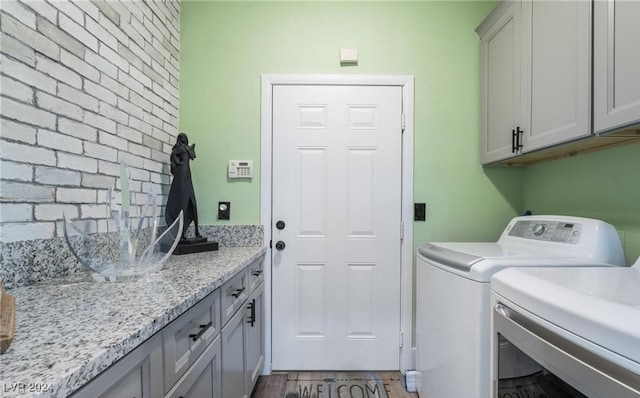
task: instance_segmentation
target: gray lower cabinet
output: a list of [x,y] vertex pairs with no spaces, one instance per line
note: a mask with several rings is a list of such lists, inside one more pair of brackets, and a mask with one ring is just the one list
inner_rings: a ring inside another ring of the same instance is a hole
[[262,282],[251,295],[247,301],[247,310],[248,314],[245,326],[245,352],[246,372],[245,387],[248,392],[252,391],[259,376],[264,363],[264,355],[265,351],[264,342],[264,285]]
[[243,309],[238,310],[224,327],[221,334],[222,340],[222,360],[223,398],[245,398],[250,396],[262,368],[264,361],[264,286],[261,282],[256,289],[250,294]]
[[164,357],[164,394],[168,393],[178,380],[194,363],[209,345],[220,333],[220,291],[216,290],[185,313],[164,328],[161,332]]
[[248,289],[247,272],[245,271],[238,273],[222,285],[221,290],[221,302],[222,324],[224,325],[228,323],[231,318],[244,304],[248,296]]
[[207,347],[202,355],[198,357],[193,365],[180,379],[167,395],[167,398],[222,398],[221,367],[221,354],[220,335]]
[[254,291],[260,283],[264,280],[263,269],[263,261],[256,261],[252,263],[247,267],[247,281],[249,293],[250,292]]
[[163,396],[162,385],[162,350],[160,334],[156,334],[122,359],[122,360],[99,375],[73,395],[74,398],[154,398]]
[[246,398],[250,396],[264,362],[264,287],[262,271],[262,258],[250,265],[127,355],[76,392],[72,398]]
[[224,398],[242,398],[248,396],[245,393],[245,384],[244,337],[244,329],[245,311],[237,311],[235,314],[223,328],[221,333],[222,341],[222,385]]

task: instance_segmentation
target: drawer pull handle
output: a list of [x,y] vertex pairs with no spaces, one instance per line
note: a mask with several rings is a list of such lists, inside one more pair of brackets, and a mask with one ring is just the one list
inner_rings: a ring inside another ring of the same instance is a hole
[[261,275],[263,271],[261,270],[257,270],[252,273],[253,276],[257,276],[256,277]]
[[189,337],[192,338],[193,341],[197,341],[212,325],[212,321],[211,321],[204,325],[200,325],[200,331],[196,334],[189,334]]
[[255,299],[253,299],[251,303],[248,303],[248,309],[250,309],[250,313],[249,318],[247,321],[253,328],[256,321],[255,304]]
[[234,298],[238,298],[242,293],[242,291],[243,293],[245,289],[244,287],[240,289],[236,289],[230,293],[227,294],[230,295],[234,297]]

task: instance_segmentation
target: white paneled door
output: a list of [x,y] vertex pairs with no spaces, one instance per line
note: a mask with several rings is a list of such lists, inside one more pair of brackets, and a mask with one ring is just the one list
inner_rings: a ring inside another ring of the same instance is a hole
[[273,370],[376,370],[399,369],[400,331],[402,100],[402,88],[398,86],[296,85],[280,85],[273,88],[273,121],[272,254],[272,318]]

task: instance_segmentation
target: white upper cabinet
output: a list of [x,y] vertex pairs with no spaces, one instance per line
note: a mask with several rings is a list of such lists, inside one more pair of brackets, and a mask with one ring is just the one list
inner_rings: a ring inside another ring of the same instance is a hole
[[521,142],[523,152],[528,152],[590,135],[591,81],[591,2],[580,0],[572,1],[526,1],[522,2],[523,20],[523,50],[522,93],[523,136]]
[[516,127],[521,121],[521,90],[521,6],[520,2],[501,2],[492,12],[477,30],[481,40],[482,66],[482,116],[481,159],[483,164],[489,163],[514,156],[515,134]]
[[640,1],[634,0],[595,0],[594,5],[594,129],[596,133],[600,133],[623,128],[640,122]]
[[590,135],[591,81],[591,4],[583,0],[566,1],[502,1],[476,30],[481,40],[482,63],[483,109],[481,160],[483,165],[514,157],[521,154]]

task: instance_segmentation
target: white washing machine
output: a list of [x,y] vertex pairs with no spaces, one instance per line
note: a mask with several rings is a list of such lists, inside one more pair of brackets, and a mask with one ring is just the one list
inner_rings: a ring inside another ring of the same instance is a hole
[[[503,397],[510,388],[513,396],[524,396],[525,392],[511,386],[517,386],[521,389],[533,389],[551,398],[558,396],[601,398],[640,398],[640,258],[633,267],[597,268],[547,268],[507,269],[492,276],[492,338],[493,342],[491,374],[492,397]],[[533,377],[521,379],[515,383],[499,376],[498,367],[502,365],[502,357],[496,348],[499,340],[507,340],[544,369]]]
[[[507,267],[611,266],[624,266],[624,254],[618,234],[613,226],[598,220],[564,216],[525,216],[512,219],[496,242],[428,243],[418,248],[417,259],[417,298],[416,323],[418,386],[421,398],[488,398],[490,394],[490,328],[491,322],[490,279],[493,274]],[[530,366],[536,365],[514,354],[513,361],[522,361],[519,368],[522,373],[531,372]],[[504,344],[504,351],[512,350],[509,344]]]

